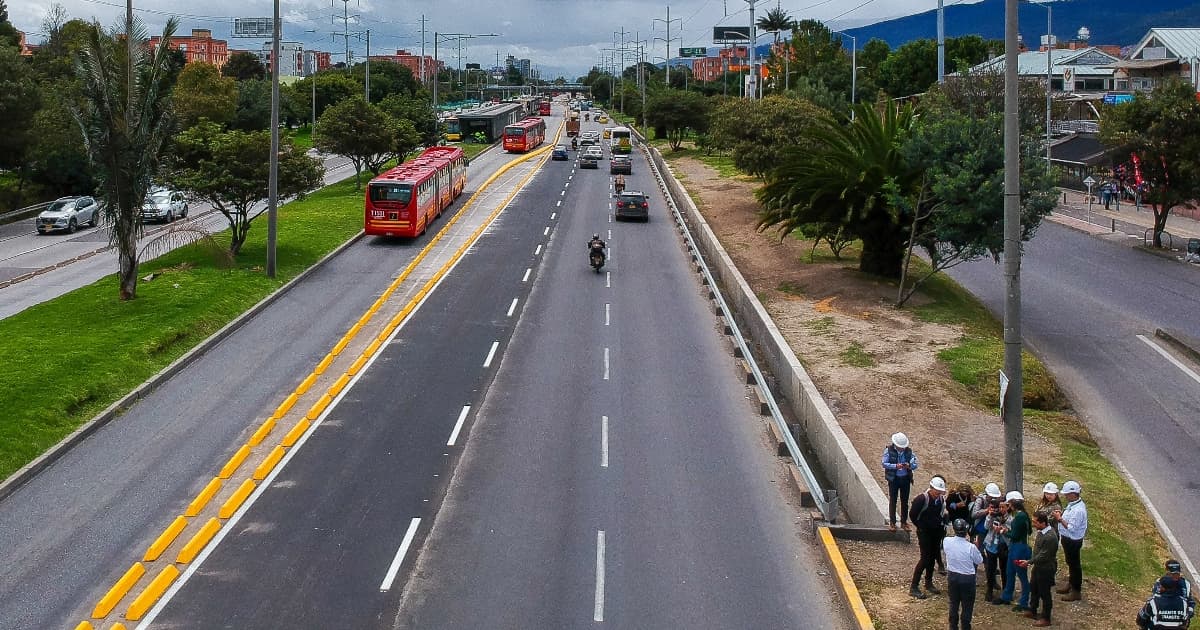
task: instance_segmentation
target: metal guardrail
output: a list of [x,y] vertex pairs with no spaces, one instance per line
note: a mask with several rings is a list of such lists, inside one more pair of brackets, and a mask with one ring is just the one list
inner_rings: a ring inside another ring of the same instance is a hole
[[767,380],[757,363],[746,340],[743,336],[719,287],[696,243],[661,171],[646,147],[643,139],[641,146],[670,206],[674,217],[695,257],[698,267],[726,319],[734,341],[752,372],[754,378],[768,405],[772,418],[783,437],[791,459],[800,472],[819,510],[828,522],[836,524],[839,510],[839,499],[835,490],[823,490],[797,443],[777,403]]
[[3,213],[0,213],[0,224],[10,223],[41,212],[51,205],[52,202],[44,202],[23,208]]

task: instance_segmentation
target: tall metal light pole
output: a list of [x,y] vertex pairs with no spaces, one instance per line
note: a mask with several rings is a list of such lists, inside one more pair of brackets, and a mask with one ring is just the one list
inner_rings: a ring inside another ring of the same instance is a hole
[[750,73],[748,89],[749,98],[753,99],[757,97],[757,92],[758,78],[755,63],[756,34],[755,11],[755,4],[757,0],[745,0],[749,5],[750,31],[750,40],[749,63]]
[[1005,439],[1005,487],[1012,489],[1023,488],[1023,401],[1020,270],[1020,247],[1021,225],[1020,207],[1018,61],[1018,0],[1005,0],[1005,22],[1004,177],[1004,270],[1006,289],[1003,325],[1004,357],[1004,371],[1009,383],[1001,401],[1001,410]]
[[943,0],[938,0],[937,13],[937,69],[938,83],[943,85],[945,78],[945,40],[944,17],[944,4]]
[[278,193],[279,127],[279,100],[280,34],[280,9],[279,0],[273,0],[273,11],[271,69],[271,128],[268,193],[267,240],[266,276],[272,279],[276,277],[276,269]]
[[[1033,3],[1047,10],[1047,23],[1045,40],[1046,56],[1046,118],[1045,125],[1046,161],[1048,169],[1051,163],[1051,151],[1052,97],[1052,56],[1056,46],[1056,39],[1052,32],[1052,5],[1048,3]],[[1067,87],[1064,85],[1064,92]]]

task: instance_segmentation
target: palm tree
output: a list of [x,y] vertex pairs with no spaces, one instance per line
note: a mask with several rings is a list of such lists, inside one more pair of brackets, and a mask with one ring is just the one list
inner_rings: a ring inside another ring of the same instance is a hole
[[901,146],[912,130],[916,119],[910,106],[899,107],[890,102],[879,111],[870,105],[858,105],[854,121],[822,120],[806,128],[801,149],[791,151],[768,176],[766,184],[756,194],[764,209],[760,216],[759,228],[776,227],[782,236],[806,226],[816,226],[821,232],[832,233],[840,228],[842,234],[857,237],[863,243],[859,271],[891,278],[899,277],[912,216],[892,202],[896,194],[906,192],[916,185],[919,176],[901,153]]
[[777,6],[776,8],[770,9],[761,17],[756,21],[756,26],[764,31],[773,33],[775,45],[779,43],[780,35],[781,31],[790,31],[794,29],[797,24],[796,20],[789,16],[788,12]]
[[[152,50],[147,46],[145,32],[141,25],[129,20],[123,34],[105,32],[98,23],[94,23],[77,65],[82,97],[74,112],[87,151],[96,171],[100,194],[104,200],[104,217],[110,228],[110,244],[117,248],[119,263],[119,296],[122,301],[136,298],[138,257],[137,240],[142,231],[140,212],[154,176],[158,171],[165,141],[173,129],[173,116],[170,103],[171,61],[167,44],[178,26],[174,17],[166,23],[159,45]],[[126,36],[134,44],[126,46]]]

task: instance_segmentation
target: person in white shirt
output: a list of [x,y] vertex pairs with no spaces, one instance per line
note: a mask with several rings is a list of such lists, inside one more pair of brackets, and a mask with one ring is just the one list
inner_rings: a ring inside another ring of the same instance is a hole
[[1081,551],[1088,524],[1087,510],[1084,502],[1081,498],[1081,486],[1077,481],[1069,480],[1062,485],[1062,493],[1068,501],[1067,506],[1060,511],[1055,511],[1054,516],[1058,523],[1058,531],[1068,570],[1068,581],[1055,591],[1065,595],[1061,601],[1077,601],[1081,599],[1082,576],[1080,558]]
[[949,607],[949,630],[960,630],[960,621],[962,630],[970,630],[976,593],[976,568],[983,563],[983,558],[977,546],[967,538],[970,527],[965,519],[959,518],[954,520],[952,526],[956,536],[944,538],[942,542],[947,572]]

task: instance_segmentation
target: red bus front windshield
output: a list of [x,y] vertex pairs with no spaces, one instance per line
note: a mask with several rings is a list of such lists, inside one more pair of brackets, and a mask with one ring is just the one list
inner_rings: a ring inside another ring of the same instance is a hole
[[380,202],[393,203],[402,206],[407,206],[412,198],[412,186],[409,184],[385,183],[377,183],[369,185],[369,193],[371,202],[376,203]]

